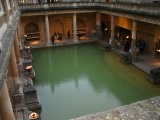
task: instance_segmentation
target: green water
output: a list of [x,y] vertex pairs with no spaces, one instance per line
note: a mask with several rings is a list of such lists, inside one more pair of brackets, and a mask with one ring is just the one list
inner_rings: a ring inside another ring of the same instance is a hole
[[156,86],[147,81],[146,78],[147,75],[138,69],[131,65],[124,65],[120,63],[120,58],[112,52],[103,52],[100,47],[94,44],[82,44],[84,45],[58,47],[32,50],[33,59],[34,57],[33,64],[34,69],[36,72],[36,79],[34,83],[37,89],[37,92],[41,102],[42,106],[41,116],[41,120],[65,120],[82,116],[88,114],[93,114],[97,112],[104,111],[134,102],[148,98],[160,95],[160,86]]

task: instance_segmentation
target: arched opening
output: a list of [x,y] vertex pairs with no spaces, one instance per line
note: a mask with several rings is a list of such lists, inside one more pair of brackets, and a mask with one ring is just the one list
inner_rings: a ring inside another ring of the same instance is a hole
[[106,26],[104,22],[102,20],[101,23],[101,32],[104,33],[105,31]]
[[40,34],[38,25],[32,22],[30,23],[29,23],[25,26],[25,30],[26,40],[39,40],[40,38]]

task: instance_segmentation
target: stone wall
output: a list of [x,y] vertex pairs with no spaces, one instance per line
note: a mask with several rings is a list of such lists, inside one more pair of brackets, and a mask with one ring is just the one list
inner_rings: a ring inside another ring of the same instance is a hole
[[116,25],[123,28],[130,30],[132,29],[132,20],[130,19],[120,17],[116,16],[115,22],[115,26]]
[[[157,39],[160,39],[160,26],[148,23],[138,21],[137,24],[137,40],[141,39],[139,38],[146,40],[146,45],[145,52],[154,55],[155,53],[155,44],[157,41]],[[67,14],[53,14],[48,16],[50,27],[49,25],[50,33],[50,39],[54,32],[61,32],[63,36],[63,38],[67,39],[67,35],[68,29],[71,33],[73,28],[73,22],[72,24],[73,18],[73,14],[69,13],[65,13]],[[40,32],[40,40],[42,41],[46,41],[45,23],[45,19],[43,15],[38,15],[40,16],[23,16],[21,17],[22,29],[22,35],[26,34],[25,33],[25,27],[28,23],[32,22],[36,24],[39,28]],[[77,13],[77,22],[80,21],[84,24],[84,26],[86,29],[86,36],[89,36],[91,31],[92,30],[96,29],[96,13]],[[127,18],[116,16],[115,19],[115,25],[129,30],[132,30],[132,20]],[[111,16],[107,14],[102,13],[101,16],[101,21],[107,22],[111,22]]]
[[[160,39],[160,26],[158,25],[148,23],[137,21],[137,40],[141,39],[140,38],[145,40],[146,42],[145,52],[152,55],[155,55],[155,43],[159,41],[157,40]],[[116,16],[115,21],[115,25],[121,27],[132,31],[132,20],[130,19],[125,18]],[[107,19],[106,17],[105,19]]]
[[[72,31],[73,24],[72,23],[73,19],[73,15],[71,14],[56,14],[52,15],[49,15],[48,20],[49,18],[50,39],[54,32],[61,32],[63,36],[63,38],[67,38],[67,34],[68,30]],[[29,23],[33,22],[34,23],[39,27],[40,33],[40,40],[42,41],[46,41],[45,23],[45,19],[44,16],[25,16],[21,17],[22,33],[22,37],[25,33],[25,26]],[[79,20],[83,21],[84,24],[86,29],[86,36],[89,36],[91,31],[92,30],[96,29],[96,20],[95,13],[80,13],[82,14],[77,14],[77,20]]]

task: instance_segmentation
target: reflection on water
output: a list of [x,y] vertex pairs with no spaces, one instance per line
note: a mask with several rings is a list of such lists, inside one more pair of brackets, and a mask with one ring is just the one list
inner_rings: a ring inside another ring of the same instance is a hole
[[34,58],[33,65],[36,72],[36,78],[35,83],[42,105],[41,120],[66,120],[72,118],[78,117],[84,115],[104,111],[127,104],[137,101],[156,96],[160,94],[160,86],[155,86],[149,83],[146,79],[146,74],[131,65],[124,65],[119,62],[120,58],[116,55],[111,52],[103,52],[100,48],[93,44],[87,44],[83,45],[71,46],[52,48],[40,49],[32,51],[33,57]]

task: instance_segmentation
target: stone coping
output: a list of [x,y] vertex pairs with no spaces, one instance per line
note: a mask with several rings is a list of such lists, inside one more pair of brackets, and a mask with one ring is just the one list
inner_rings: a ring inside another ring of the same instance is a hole
[[15,39],[15,36],[19,20],[21,13],[22,12],[16,11],[13,17],[12,24],[10,25],[8,25],[7,30],[2,38],[2,44],[3,48],[2,49],[2,53],[0,53],[0,92],[1,94],[2,87],[5,80],[6,75],[7,73],[8,65],[10,57],[10,56],[12,49],[13,44]]
[[155,97],[141,101],[133,103],[129,105],[127,105],[110,110],[104,112],[100,112],[95,114],[92,114],[84,116],[78,118],[70,119],[73,120],[160,120],[160,96],[156,96],[158,97]]
[[103,2],[60,2],[56,3],[52,3],[48,4],[49,3],[37,4],[29,4],[27,3],[23,4],[19,4],[19,7],[22,12],[30,12],[30,10],[34,11],[38,11],[53,10],[69,10],[82,9],[80,10],[86,9],[90,9],[107,10],[116,11],[120,11],[128,13],[141,15],[148,16],[159,17],[160,9],[159,4],[144,4],[146,5],[140,4],[130,3],[130,4],[125,3],[121,3]]

